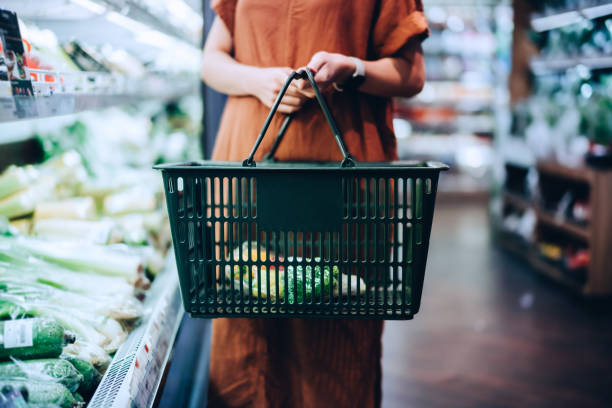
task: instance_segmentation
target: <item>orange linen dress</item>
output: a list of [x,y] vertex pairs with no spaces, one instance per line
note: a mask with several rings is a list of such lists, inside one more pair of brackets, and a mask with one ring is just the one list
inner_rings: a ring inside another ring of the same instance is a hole
[[[213,323],[213,335],[210,368],[209,407],[373,407],[381,405],[381,337],[384,323],[377,320],[276,319],[216,319]],[[213,7],[234,38],[234,58],[240,63],[262,67],[290,67],[294,69],[306,65],[316,51],[335,52],[368,60],[373,60],[394,55],[410,41],[419,41],[427,36],[427,26],[420,0],[214,0]],[[358,161],[387,161],[396,159],[396,143],[392,128],[391,100],[348,90],[329,94],[326,98],[351,153]],[[252,96],[230,96],[224,111],[212,159],[240,161],[247,157],[270,109]],[[311,101],[295,114],[275,157],[279,160],[304,160],[339,161],[342,157],[324,117],[315,101]],[[269,150],[282,121],[282,114],[277,114],[254,159],[259,160]]]

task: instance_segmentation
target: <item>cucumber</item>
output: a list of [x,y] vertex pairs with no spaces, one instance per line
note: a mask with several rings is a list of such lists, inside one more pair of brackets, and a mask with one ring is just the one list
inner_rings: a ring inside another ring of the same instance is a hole
[[[54,321],[48,319],[34,318],[9,321],[0,321],[0,361],[7,360],[11,357],[19,359],[46,358],[55,358],[59,356],[66,341],[74,341],[65,332],[61,325]],[[24,344],[21,346],[15,346],[15,340],[8,337],[15,337],[9,333],[14,333],[14,330],[9,330],[17,322],[22,324],[20,338],[17,344]]]
[[80,358],[65,354],[60,357],[66,360],[72,364],[82,375],[83,379],[77,391],[84,396],[88,397],[92,396],[101,380],[102,376],[99,371],[95,368],[91,362]]
[[48,381],[59,382],[68,388],[71,392],[75,392],[79,387],[83,381],[84,377],[70,362],[60,359],[41,359],[39,360],[30,360],[0,363],[0,378],[22,379],[26,379],[38,381]]
[[27,392],[27,399],[29,406],[48,405],[57,406],[61,408],[70,408],[79,407],[80,405],[66,387],[61,384],[50,382],[27,381],[19,380],[0,379],[0,390],[6,386],[10,386],[17,389],[25,389]]

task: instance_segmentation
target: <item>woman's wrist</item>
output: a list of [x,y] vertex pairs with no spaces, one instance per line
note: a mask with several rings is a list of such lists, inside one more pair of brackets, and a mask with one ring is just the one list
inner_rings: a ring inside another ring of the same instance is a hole
[[259,93],[259,87],[262,82],[261,74],[263,69],[258,67],[253,66],[243,65],[244,69],[243,73],[240,76],[241,82],[240,86],[242,89],[244,94],[248,95],[257,96]]

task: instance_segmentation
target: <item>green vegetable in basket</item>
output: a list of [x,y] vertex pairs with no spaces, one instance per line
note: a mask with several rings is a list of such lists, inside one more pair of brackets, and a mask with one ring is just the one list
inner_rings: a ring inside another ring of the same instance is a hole
[[76,392],[85,377],[68,361],[60,359],[39,359],[37,360],[23,360],[25,361],[16,360],[9,362],[0,363],[0,378],[20,379],[38,381],[48,381],[61,383],[68,388],[71,392]]
[[61,354],[63,346],[68,342],[74,341],[73,337],[65,332],[62,326],[53,320],[47,319],[34,318],[16,320],[0,321],[0,334],[2,334],[2,339],[0,342],[0,360],[8,360],[12,357],[22,359],[53,357],[57,357]]
[[71,392],[63,385],[58,383],[48,382],[30,381],[7,379],[0,379],[0,389],[6,386],[9,386],[17,389],[21,389],[25,388],[27,392],[29,406],[36,406],[41,405],[56,406],[62,408],[73,408],[83,406],[73,396]]
[[75,368],[82,375],[83,379],[80,384],[78,391],[81,395],[89,397],[92,396],[101,380],[102,376],[92,363],[84,359],[67,354],[64,354],[60,357],[71,363]]
[[[288,300],[289,304],[309,302],[315,300],[329,298],[330,278],[330,271],[328,266],[323,267],[323,274],[321,274],[321,266],[314,266],[314,274],[311,266],[305,266],[305,275],[303,266],[297,266],[295,275],[293,272],[293,266],[287,267],[288,283]],[[339,271],[337,266],[332,266],[332,272],[333,286],[337,288],[339,275]],[[324,289],[325,293],[322,293]]]

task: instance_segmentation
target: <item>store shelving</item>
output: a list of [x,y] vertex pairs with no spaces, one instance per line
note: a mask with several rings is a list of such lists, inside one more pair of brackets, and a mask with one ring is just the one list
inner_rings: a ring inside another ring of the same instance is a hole
[[562,165],[552,160],[542,160],[537,162],[537,168],[540,173],[554,175],[571,180],[576,180],[574,181],[589,183],[593,182],[597,174],[598,173],[594,170],[585,166],[570,167]]
[[562,231],[575,237],[583,240],[587,242],[589,241],[589,231],[586,227],[564,219],[560,219],[549,213],[536,207],[536,213],[539,221],[544,224],[552,227]]
[[612,254],[609,250],[609,244],[612,240],[612,212],[605,203],[612,194],[612,170],[597,170],[582,166],[573,168],[551,161],[539,161],[535,168],[541,176],[553,177],[556,185],[586,184],[589,188],[589,200],[591,204],[590,219],[598,221],[582,224],[566,218],[557,216],[543,206],[539,200],[530,199],[505,187],[501,197],[504,204],[521,213],[532,209],[537,219],[536,231],[542,228],[552,229],[578,245],[586,245],[590,252],[591,261],[587,271],[584,283],[578,282],[567,274],[562,267],[543,258],[536,245],[537,241],[528,243],[499,225],[498,230],[499,245],[526,260],[533,268],[573,289],[577,292],[587,296],[612,295],[612,275],[610,268],[612,264]]
[[586,19],[594,19],[607,16],[612,14],[612,2],[603,4],[587,7],[570,10],[565,10],[546,15],[534,15],[531,21],[531,25],[534,30],[538,32],[546,31],[577,23]]

